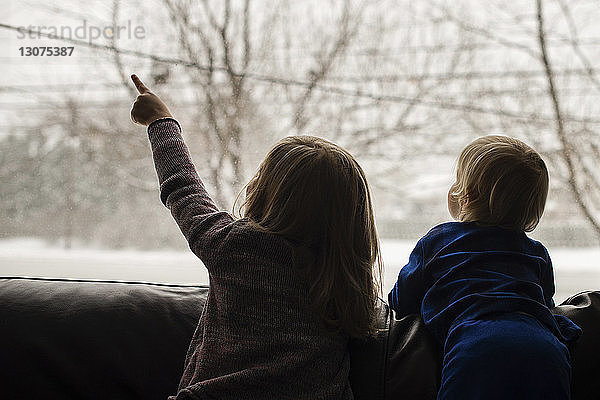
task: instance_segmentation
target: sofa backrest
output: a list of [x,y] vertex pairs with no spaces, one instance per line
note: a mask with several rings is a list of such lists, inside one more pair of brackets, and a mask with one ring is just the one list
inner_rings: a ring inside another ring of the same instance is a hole
[[0,281],[0,311],[3,370],[1,379],[3,388],[8,387],[8,398],[81,399],[164,399],[176,390],[188,344],[202,309],[202,305],[207,293],[207,287],[186,287],[115,283],[11,279]]
[[[85,399],[166,399],[167,395],[174,394],[182,371],[185,354],[202,309],[208,290],[206,286],[185,286],[119,282],[28,278],[0,278],[0,327],[2,371],[0,382],[4,398]],[[414,315],[398,320],[383,302],[379,309],[379,335],[367,341],[354,341],[350,343],[351,363],[350,378],[356,400],[435,399],[439,380],[440,365],[440,350],[426,330],[420,318]],[[584,334],[574,351],[574,399],[591,399],[587,395],[600,392],[598,380],[600,293],[590,292],[573,297],[568,304],[559,306],[556,311],[584,324]]]

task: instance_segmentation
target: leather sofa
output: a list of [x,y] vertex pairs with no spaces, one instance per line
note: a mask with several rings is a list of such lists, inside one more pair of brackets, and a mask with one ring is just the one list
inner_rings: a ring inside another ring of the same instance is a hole
[[[2,372],[0,376],[0,397],[8,399],[164,399],[176,390],[186,351],[207,294],[207,286],[182,286],[145,283],[9,277],[0,279],[0,323]],[[372,340],[351,342],[351,382],[356,400],[435,399],[440,371],[440,350],[425,329],[419,317],[409,316],[399,321],[383,302],[379,311],[380,333]],[[570,317],[583,328],[584,334],[573,347],[573,399],[600,399],[600,292],[586,292],[573,296],[553,311]]]

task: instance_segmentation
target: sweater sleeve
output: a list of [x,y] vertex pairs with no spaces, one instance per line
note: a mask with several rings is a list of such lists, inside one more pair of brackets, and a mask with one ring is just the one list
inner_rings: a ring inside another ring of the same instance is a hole
[[199,257],[210,271],[212,262],[231,226],[233,219],[228,213],[219,210],[211,199],[198,175],[186,145],[181,134],[181,128],[178,122],[170,117],[153,121],[148,127],[148,136],[150,141],[154,163],[160,186],[160,200],[170,210],[172,215],[189,244],[190,249]]
[[410,314],[420,314],[421,310],[421,304],[424,294],[423,267],[423,258],[422,239],[417,244],[409,257],[409,262],[400,271],[397,281],[388,296],[389,306],[397,312],[397,317],[401,318]]

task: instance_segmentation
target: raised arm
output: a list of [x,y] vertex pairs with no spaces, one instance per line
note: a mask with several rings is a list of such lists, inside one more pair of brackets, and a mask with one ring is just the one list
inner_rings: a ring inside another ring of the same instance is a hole
[[137,76],[132,75],[132,79],[140,94],[133,105],[130,116],[134,122],[147,126],[155,166],[160,186],[160,200],[169,209],[189,244],[190,248],[210,270],[220,244],[229,231],[233,219],[228,213],[219,211],[207,192],[198,175],[182,136],[180,125],[172,116],[165,104],[141,82]]

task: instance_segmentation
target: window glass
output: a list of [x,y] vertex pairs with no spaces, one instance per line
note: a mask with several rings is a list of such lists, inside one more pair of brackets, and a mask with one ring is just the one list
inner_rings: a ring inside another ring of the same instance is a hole
[[128,113],[137,94],[128,77],[134,72],[164,100],[183,127],[185,138],[202,179],[219,207],[230,211],[237,196],[273,143],[287,135],[308,134],[325,137],[348,149],[365,169],[372,189],[385,264],[384,294],[389,290],[417,240],[434,225],[451,220],[446,207],[446,194],[455,177],[456,160],[462,148],[479,135],[500,134],[517,137],[540,151],[550,171],[550,190],[543,219],[531,236],[546,245],[554,262],[558,302],[581,290],[600,288],[600,119],[598,109],[600,90],[600,32],[597,27],[600,10],[595,2],[543,2],[542,16],[531,1],[336,1],[308,0],[190,2],[185,0],[79,1],[4,0],[1,13],[0,156],[0,275],[108,279],[179,283],[207,283],[207,274],[190,250],[166,208],[159,201],[158,186],[145,129],[132,123]]

